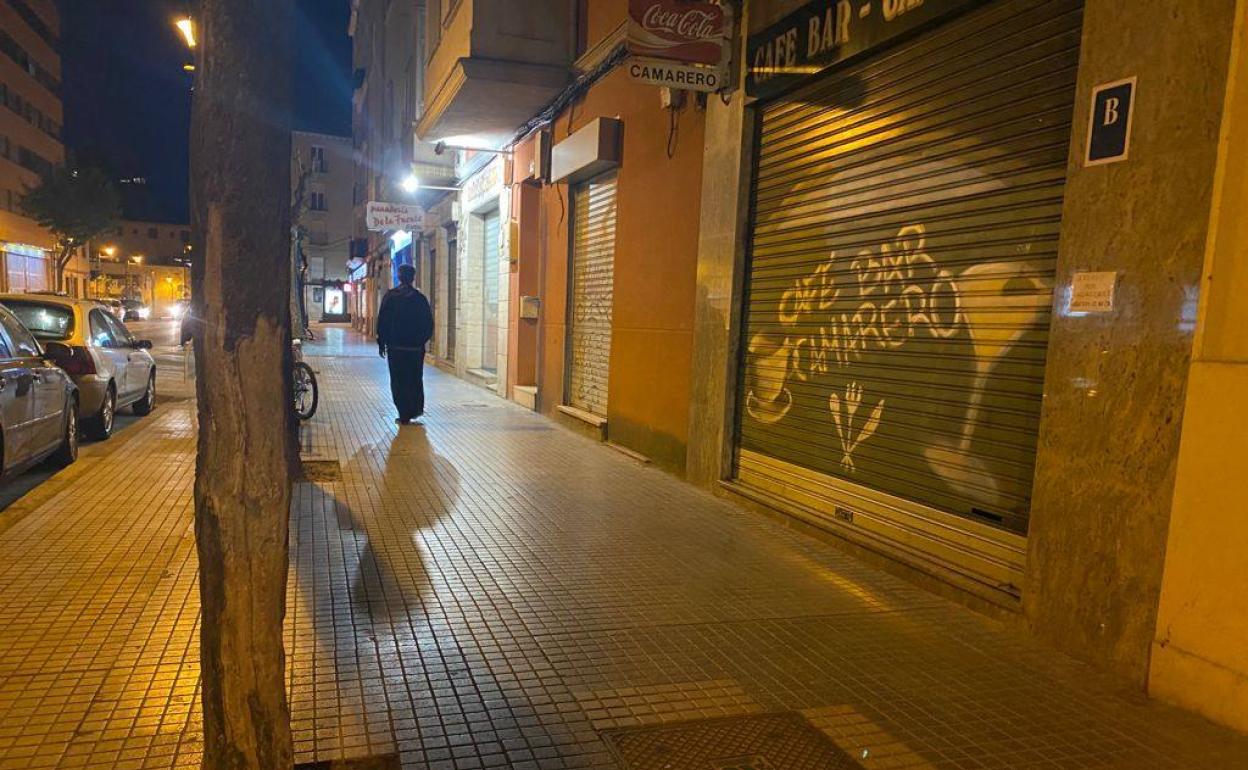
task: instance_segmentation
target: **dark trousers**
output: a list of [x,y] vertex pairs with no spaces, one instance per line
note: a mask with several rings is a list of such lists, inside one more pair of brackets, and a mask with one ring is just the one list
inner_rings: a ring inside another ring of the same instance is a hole
[[423,378],[424,349],[401,350],[389,349],[387,353],[391,385],[392,397],[401,419],[411,419],[423,415],[425,400]]

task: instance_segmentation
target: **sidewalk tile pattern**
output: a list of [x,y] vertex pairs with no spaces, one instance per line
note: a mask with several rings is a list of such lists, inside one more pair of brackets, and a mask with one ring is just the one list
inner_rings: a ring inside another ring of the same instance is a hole
[[[293,730],[300,763],[398,753],[405,768],[546,770],[617,767],[601,735],[606,731],[755,714],[798,712],[865,768],[1248,768],[1248,740],[1115,686],[1027,638],[579,436],[465,383],[431,371],[428,424],[400,429],[393,424],[383,361],[339,330],[330,330],[329,342],[307,347],[322,388],[321,410],[301,436],[305,458],[339,464],[337,480],[296,482],[292,516],[287,650]],[[192,525],[194,415],[191,401],[180,401],[84,452],[81,460],[0,514],[0,768],[194,768],[202,747],[197,700],[198,591]]]

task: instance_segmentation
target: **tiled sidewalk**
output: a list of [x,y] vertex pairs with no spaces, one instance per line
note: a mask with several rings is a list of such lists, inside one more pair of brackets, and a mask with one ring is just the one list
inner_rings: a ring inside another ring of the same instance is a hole
[[[338,463],[341,480],[297,484],[293,518],[288,650],[295,738],[300,762],[398,752],[408,768],[617,768],[600,736],[603,730],[745,714],[799,711],[866,768],[1248,768],[1248,741],[1135,695],[1116,693],[1089,671],[971,613],[704,493],[443,374],[431,373],[428,425],[400,430],[392,423],[383,365],[371,349],[337,333],[308,351],[322,383],[322,411],[304,430],[305,457]],[[163,405],[152,420],[84,453],[83,460],[0,515],[0,767],[170,767],[196,764],[198,753],[195,560],[192,535],[193,413],[188,401]]]

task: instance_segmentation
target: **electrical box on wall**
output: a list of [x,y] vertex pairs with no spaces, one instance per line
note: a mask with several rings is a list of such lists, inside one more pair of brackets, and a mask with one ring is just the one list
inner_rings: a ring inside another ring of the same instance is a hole
[[552,136],[551,129],[547,128],[539,131],[533,139],[533,156],[530,162],[528,179],[541,183],[550,182],[551,164]]
[[665,109],[679,109],[683,107],[685,103],[687,95],[687,91],[680,89],[675,89],[668,87],[663,87],[659,89],[661,106]]

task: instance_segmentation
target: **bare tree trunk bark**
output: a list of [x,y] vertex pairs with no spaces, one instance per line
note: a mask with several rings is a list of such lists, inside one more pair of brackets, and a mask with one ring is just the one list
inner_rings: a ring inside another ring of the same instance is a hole
[[194,271],[195,330],[199,429],[195,497],[195,520],[200,570],[202,691],[204,722],[204,767],[208,770],[281,770],[294,765],[284,673],[283,627],[288,561],[288,523],[292,475],[297,459],[290,394],[290,121],[293,0],[200,0],[198,17],[200,49],[192,122],[192,208],[198,245]]

